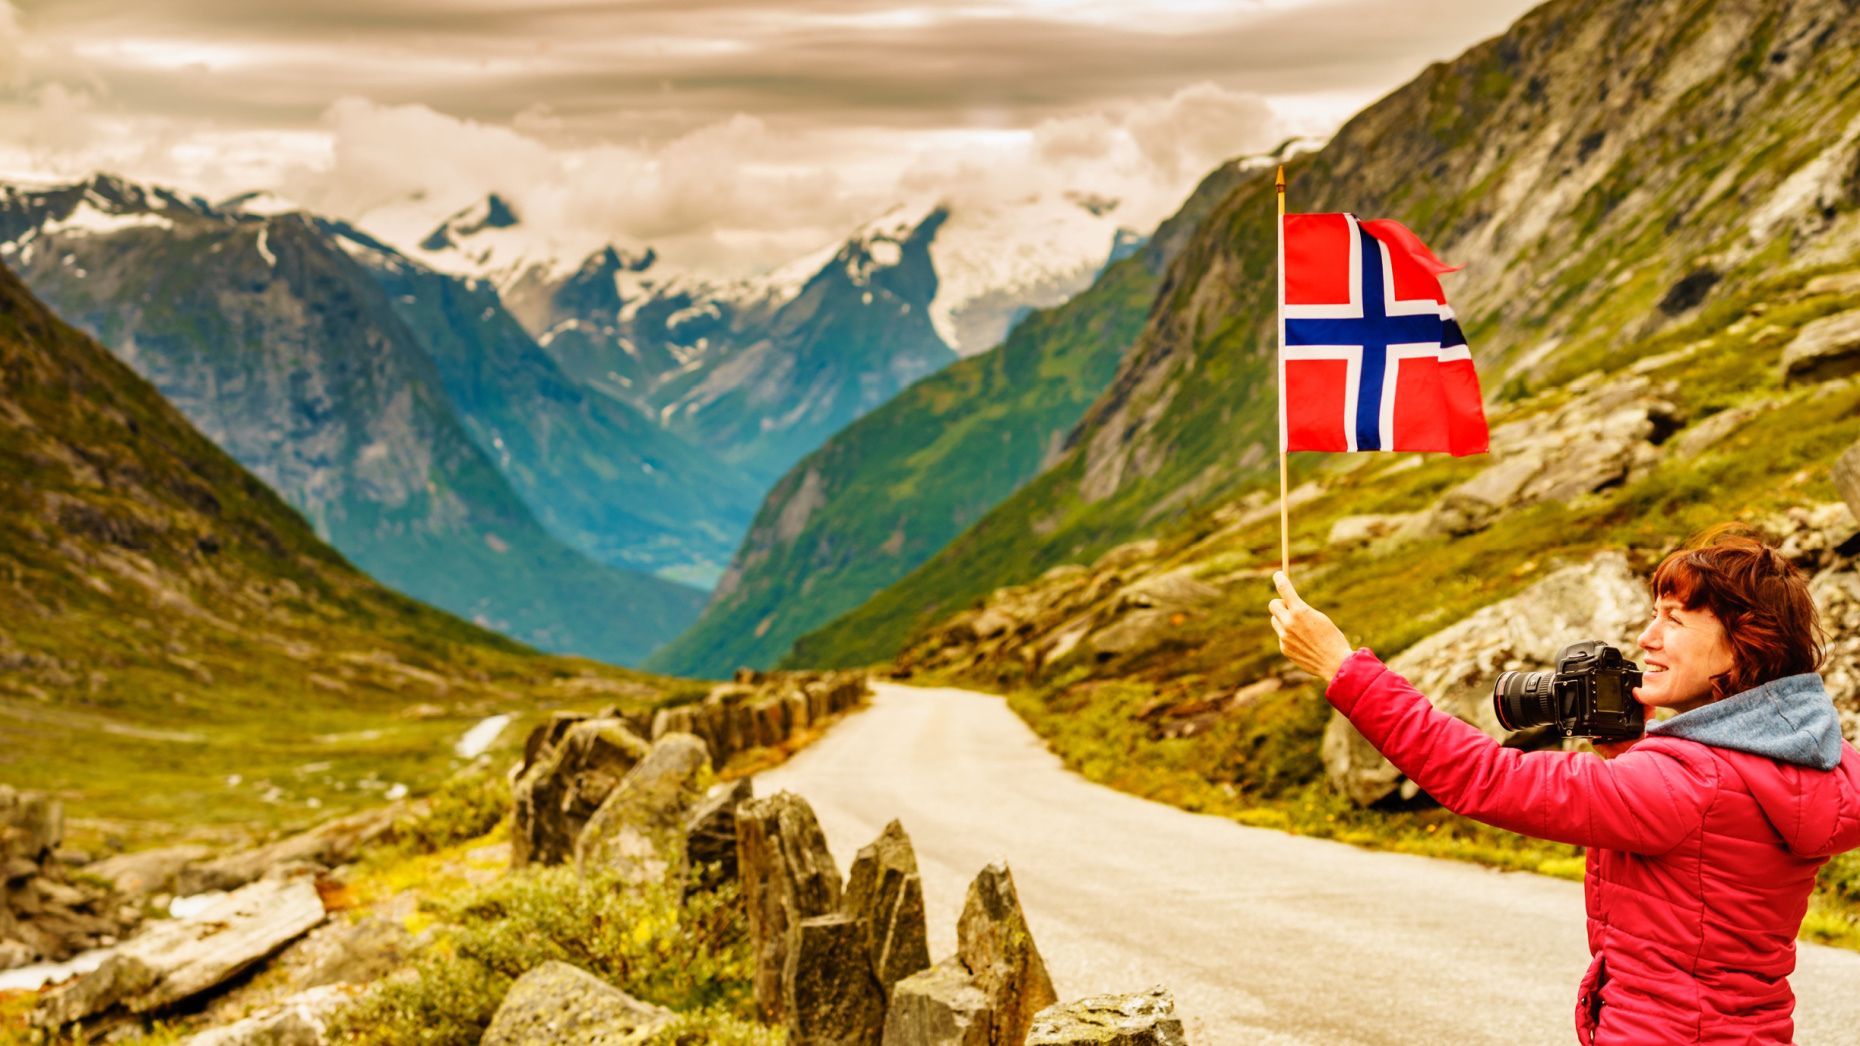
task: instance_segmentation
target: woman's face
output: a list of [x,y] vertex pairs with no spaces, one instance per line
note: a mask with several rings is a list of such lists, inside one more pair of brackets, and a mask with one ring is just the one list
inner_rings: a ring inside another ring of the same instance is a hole
[[1649,709],[1665,707],[1681,712],[1707,704],[1712,700],[1712,677],[1729,672],[1733,666],[1733,654],[1721,622],[1707,608],[1686,609],[1675,599],[1668,597],[1656,601],[1653,619],[1637,640],[1645,655],[1642,686],[1635,689],[1634,696]]

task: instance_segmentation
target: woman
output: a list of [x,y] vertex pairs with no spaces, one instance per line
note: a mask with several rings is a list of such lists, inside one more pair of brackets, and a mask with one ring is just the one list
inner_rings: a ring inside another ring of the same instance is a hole
[[1479,730],[1435,708],[1367,649],[1354,650],[1327,616],[1303,603],[1283,573],[1274,577],[1280,596],[1268,605],[1284,653],[1302,668],[1328,680],[1327,699],[1399,769],[1450,810],[1522,834],[1588,847],[1585,886],[1591,964],[1580,988],[1575,1018],[1580,1043],[1790,1043],[1792,1036],[1794,945],[1819,868],[1831,856],[1860,845],[1860,753],[1842,740],[1835,711],[1817,672],[1824,654],[1815,609],[1802,574],[1763,542],[1728,527],[1716,528],[1662,561],[1651,579],[1654,618],[1637,640],[1645,654],[1644,683],[1633,692],[1644,707],[1679,713],[1604,753],[1507,750]]

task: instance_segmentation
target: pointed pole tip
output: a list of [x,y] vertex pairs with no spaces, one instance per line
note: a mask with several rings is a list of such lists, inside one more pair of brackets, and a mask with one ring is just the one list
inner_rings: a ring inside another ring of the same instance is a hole
[[1286,183],[1284,168],[1283,164],[1279,164],[1277,168],[1275,180],[1275,187],[1278,192],[1282,193],[1285,189]]

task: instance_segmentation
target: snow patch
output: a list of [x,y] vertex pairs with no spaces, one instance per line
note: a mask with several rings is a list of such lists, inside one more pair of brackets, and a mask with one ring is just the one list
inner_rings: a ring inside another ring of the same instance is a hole
[[173,229],[173,221],[162,215],[144,212],[126,214],[114,213],[97,206],[93,199],[94,194],[87,194],[66,218],[45,223],[41,228],[41,234],[47,236],[70,234],[93,235],[106,235],[136,228],[152,228]]
[[275,269],[277,262],[275,255],[268,248],[268,224],[259,227],[256,243],[257,251],[265,260],[268,266]]

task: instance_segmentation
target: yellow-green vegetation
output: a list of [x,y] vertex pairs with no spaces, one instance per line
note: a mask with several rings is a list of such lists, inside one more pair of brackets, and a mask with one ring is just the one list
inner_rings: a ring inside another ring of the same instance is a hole
[[422,898],[422,909],[431,912],[438,930],[430,949],[415,961],[410,977],[384,980],[365,999],[338,1016],[333,1041],[400,1046],[466,1046],[479,1041],[512,981],[548,960],[566,961],[640,998],[689,1015],[688,1028],[713,1024],[742,1042],[766,1041],[753,1038],[753,965],[742,898],[734,883],[682,897],[680,890],[657,885],[633,887],[606,873],[582,879],[571,866],[517,869],[491,883],[466,889],[461,895]]
[[[1327,493],[1291,513],[1294,574],[1306,599],[1331,615],[1352,639],[1387,658],[1488,604],[1513,596],[1549,572],[1607,550],[1623,550],[1643,572],[1692,534],[1727,518],[1760,523],[1801,505],[1836,500],[1828,470],[1837,455],[1860,440],[1860,386],[1850,381],[1782,387],[1780,353],[1802,324],[1860,304],[1854,292],[1807,289],[1815,270],[1776,279],[1668,334],[1625,346],[1609,362],[1616,369],[1641,360],[1692,424],[1725,409],[1747,407],[1756,413],[1722,441],[1689,458],[1668,454],[1629,482],[1566,502],[1515,508],[1475,534],[1341,552],[1325,541],[1332,523],[1343,515],[1424,511],[1445,490],[1490,464],[1487,458],[1379,456],[1299,456],[1293,483],[1318,477]],[[1580,850],[1491,829],[1437,808],[1359,810],[1334,793],[1324,778],[1318,747],[1330,710],[1315,683],[1274,692],[1188,736],[1172,737],[1138,712],[1225,694],[1286,669],[1264,611],[1280,551],[1277,515],[1238,529],[1222,522],[1232,515],[1208,509],[1163,534],[1145,569],[1187,568],[1223,586],[1221,601],[1187,616],[1155,645],[1103,662],[1082,648],[1033,674],[1011,649],[955,681],[1007,691],[1012,705],[1069,765],[1094,780],[1153,799],[1254,824],[1371,846],[1580,878]],[[1846,855],[1827,865],[1802,932],[1805,938],[1860,949],[1860,857]],[[1502,408],[1494,423],[1524,418],[1567,400],[1574,390],[1561,385]]]

